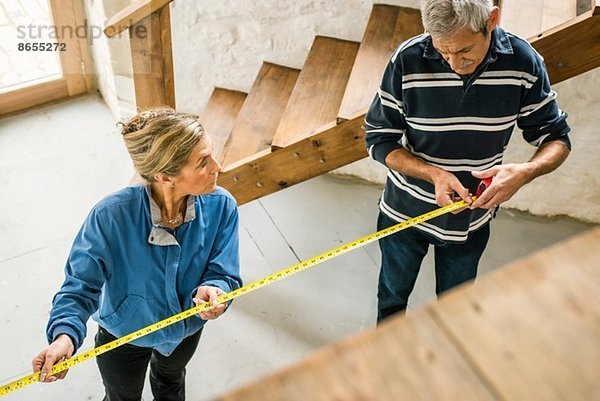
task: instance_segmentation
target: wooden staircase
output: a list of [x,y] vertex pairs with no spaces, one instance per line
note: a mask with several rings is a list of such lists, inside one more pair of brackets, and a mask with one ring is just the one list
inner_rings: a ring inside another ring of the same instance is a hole
[[232,132],[235,123],[246,100],[246,93],[220,88],[215,88],[212,93],[208,103],[200,116],[203,125],[206,131],[210,133],[211,138],[213,142],[213,151],[218,161],[222,164],[225,154],[225,146]]
[[[263,63],[255,82],[248,94],[216,87],[201,117],[206,130],[213,139],[214,153],[224,167],[218,183],[229,190],[240,205],[356,161],[367,156],[364,144],[363,119],[377,89],[384,69],[392,52],[403,41],[423,31],[419,10],[376,4],[373,8],[361,43],[317,36],[301,71],[267,62]],[[165,104],[175,107],[170,44],[170,27],[168,23],[168,0],[138,0],[110,20],[104,33],[113,36],[125,29],[144,25],[163,46],[152,43],[132,44],[134,70],[146,72],[134,76],[137,98],[138,107],[143,108]],[[600,0],[595,0],[590,10],[559,26],[531,38],[530,42],[545,59],[551,82],[556,83],[600,66]],[[140,59],[144,51],[152,55],[151,61]],[[139,40],[131,34],[131,42]],[[138,85],[147,88],[138,90]]]
[[299,70],[264,62],[256,79],[228,140],[228,145],[224,155],[223,165],[229,165],[252,156],[266,150],[270,150],[274,136],[296,84],[299,74]]
[[325,125],[336,119],[345,89],[355,60],[359,45],[358,43],[323,37],[316,37],[303,67],[274,137],[272,146],[274,150],[284,148],[302,139],[319,130]]

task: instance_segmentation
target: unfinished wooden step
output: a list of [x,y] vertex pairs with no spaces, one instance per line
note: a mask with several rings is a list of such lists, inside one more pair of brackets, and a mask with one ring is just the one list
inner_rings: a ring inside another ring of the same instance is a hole
[[314,42],[300,74],[275,135],[272,144],[274,149],[285,147],[311,135],[318,128],[335,121],[348,80],[355,59],[359,44],[355,42],[325,37],[317,36]]
[[262,66],[254,83],[242,107],[235,123],[229,140],[225,147],[225,156],[223,160],[224,167],[271,147],[272,141],[299,74],[299,70],[266,62]]
[[419,10],[415,9],[379,4],[373,5],[373,7],[350,77],[342,102],[338,116],[338,121],[348,120],[361,113],[365,113],[373,100],[381,81],[384,70],[394,50],[404,41],[423,32],[423,28]]
[[539,35],[530,41],[532,45],[544,58],[551,84],[555,84],[584,73],[600,66],[600,0],[595,0],[593,8],[589,11],[569,21]]
[[223,149],[231,133],[247,94],[239,91],[220,88],[215,88],[204,110],[200,116],[200,120],[206,131],[211,137],[213,144],[213,155],[221,164],[224,156]]
[[576,17],[577,16],[578,0],[502,0],[500,5],[501,9],[501,18],[500,25],[508,31],[522,37],[530,40],[540,33],[554,28],[559,25]]

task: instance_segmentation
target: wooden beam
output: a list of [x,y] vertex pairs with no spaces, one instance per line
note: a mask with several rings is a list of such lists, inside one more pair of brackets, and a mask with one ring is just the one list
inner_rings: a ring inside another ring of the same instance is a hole
[[169,4],[173,0],[138,0],[133,2],[127,7],[116,14],[107,21],[104,33],[109,37],[113,37],[131,27],[138,22],[160,9]]
[[576,76],[591,70],[600,66],[600,0],[596,0],[595,6],[589,11],[569,21],[541,34],[529,40],[533,47],[544,57],[551,83],[554,84]]
[[67,85],[67,78],[63,78],[31,86],[0,95],[0,117],[4,115],[50,102],[69,96]]
[[57,36],[57,42],[65,43],[66,47],[66,52],[60,56],[63,75],[66,79],[68,96],[73,96],[88,92],[92,90],[94,86],[93,65],[89,52],[89,46],[87,40],[87,32],[84,38],[78,32],[68,34],[69,31],[62,28],[67,27],[76,27],[85,26],[85,13],[82,2],[73,2],[69,0],[51,0],[50,5],[55,24],[61,28],[56,30]]
[[333,123],[327,127],[316,130],[318,133],[272,153],[264,153],[259,157],[237,166],[228,166],[224,172],[220,174],[219,185],[230,191],[240,205],[314,177],[361,159],[367,156],[364,141],[365,132],[363,127],[364,113],[354,118],[337,125]]
[[147,108],[165,105],[175,108],[174,78],[171,41],[170,11],[169,7],[164,7],[149,15],[133,25],[129,32],[134,76],[134,82],[136,98],[136,104],[138,108]]

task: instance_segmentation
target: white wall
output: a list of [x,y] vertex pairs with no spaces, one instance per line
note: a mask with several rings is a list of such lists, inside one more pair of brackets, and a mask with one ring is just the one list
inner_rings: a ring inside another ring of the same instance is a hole
[[[117,118],[131,114],[135,109],[135,101],[128,33],[124,33],[118,36],[110,39],[105,36],[91,38],[91,48],[95,65],[97,85],[111,112]],[[129,4],[129,0],[112,0],[108,1],[98,0],[85,0],[86,16],[90,26],[99,27],[103,30],[108,19]]]
[[268,61],[296,68],[301,68],[316,34],[357,41],[361,40],[372,4],[371,0],[332,1],[328,0],[263,0],[247,1],[225,0],[216,2],[181,0],[172,2],[172,27],[176,96],[176,101],[179,109],[196,113],[202,110],[212,91],[213,86],[217,86],[246,91],[250,89],[263,61]]
[[[600,117],[597,106],[600,102],[600,67],[580,76],[560,83],[554,86],[557,93],[559,106],[569,114],[568,120],[572,130],[570,134],[573,146],[570,156],[560,168],[551,174],[538,178],[524,188],[506,205],[535,214],[550,215],[568,215],[586,221],[600,223],[600,144],[599,137]],[[515,162],[529,159],[532,152],[531,147],[523,141],[520,132],[516,129],[504,162]]]
[[[249,91],[263,60],[298,68],[302,65],[316,34],[357,41],[361,40],[373,2],[369,0],[332,1],[328,0],[263,0],[247,1],[223,0],[218,2],[175,0],[171,7],[177,109],[197,113],[203,109],[214,86]],[[600,170],[600,159],[595,155],[599,147],[595,139],[600,118],[593,113],[600,99],[600,68],[555,86],[560,107],[569,113],[572,127],[573,152],[567,161],[559,170],[528,185],[504,206],[545,215],[567,215],[591,222],[600,222],[600,179],[595,173]],[[335,171],[339,173],[356,175],[374,182],[384,183],[386,170],[373,161],[366,159]],[[122,60],[107,62],[100,58],[102,63],[121,66],[120,80],[124,82],[119,89],[114,83],[116,95],[111,93],[113,88],[109,83],[103,92],[108,102],[122,106],[123,100],[132,95]],[[521,139],[520,133],[515,132],[505,160],[509,162],[526,161],[535,150]],[[418,8],[419,0],[392,0],[384,3]],[[112,50],[111,56],[124,59],[129,56]],[[85,0],[93,4],[101,0]]]

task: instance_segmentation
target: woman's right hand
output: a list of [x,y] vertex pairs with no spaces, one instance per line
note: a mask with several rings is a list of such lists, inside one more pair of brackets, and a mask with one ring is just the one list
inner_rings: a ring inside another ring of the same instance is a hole
[[71,338],[65,334],[60,334],[50,346],[39,353],[32,361],[32,368],[34,373],[41,371],[40,382],[53,382],[62,379],[66,376],[68,369],[62,371],[55,375],[51,375],[51,370],[54,365],[67,359],[73,355],[75,348]]

